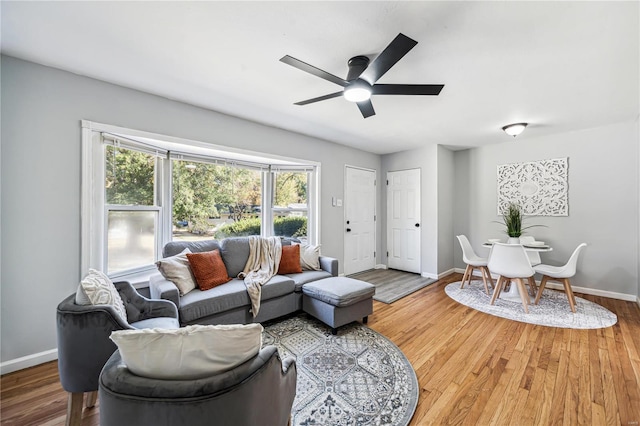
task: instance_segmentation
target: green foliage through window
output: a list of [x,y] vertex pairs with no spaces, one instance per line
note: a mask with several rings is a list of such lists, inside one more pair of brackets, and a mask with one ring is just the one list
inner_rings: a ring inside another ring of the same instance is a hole
[[[220,227],[215,234],[215,239],[223,239],[229,237],[256,235],[260,234],[260,218],[250,218],[241,220],[237,222],[225,224]],[[279,236],[294,237],[301,237],[307,235],[307,217],[297,217],[293,216],[289,217],[276,218],[274,221],[274,233]]]
[[259,171],[223,165],[182,161],[173,161],[172,183],[173,187],[173,223],[187,223],[198,228],[194,230],[202,234],[208,219],[218,219],[222,217],[237,221],[252,215],[254,206],[261,206],[261,175]]
[[154,205],[154,185],[156,158],[152,155],[131,150],[107,145],[106,150],[106,168],[105,173],[106,203],[118,205]]

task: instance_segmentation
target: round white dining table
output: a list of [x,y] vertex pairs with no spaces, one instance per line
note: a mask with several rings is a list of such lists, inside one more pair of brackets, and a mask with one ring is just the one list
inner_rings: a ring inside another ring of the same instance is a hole
[[[501,291],[499,298],[505,300],[519,303],[523,303],[522,302],[518,286],[512,282],[510,286],[508,291]],[[536,252],[549,252],[554,251],[552,247],[546,245],[540,246],[532,246],[524,244],[523,247],[525,251]],[[486,248],[491,248],[492,243],[488,242],[484,242],[482,246]],[[535,299],[535,296],[528,295],[530,303]]]

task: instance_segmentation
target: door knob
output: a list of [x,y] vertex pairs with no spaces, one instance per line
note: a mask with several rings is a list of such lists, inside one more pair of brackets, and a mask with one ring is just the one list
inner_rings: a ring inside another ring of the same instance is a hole
[[416,222],[415,227],[420,227],[420,225],[421,224],[417,223]]

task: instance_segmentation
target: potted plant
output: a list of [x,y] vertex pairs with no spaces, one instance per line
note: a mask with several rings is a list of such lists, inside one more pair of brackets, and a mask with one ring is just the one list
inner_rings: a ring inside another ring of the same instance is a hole
[[520,205],[514,202],[510,202],[505,213],[502,214],[503,220],[502,224],[506,227],[505,231],[509,237],[507,242],[510,244],[519,244],[519,238],[525,229],[542,225],[532,225],[523,227],[524,214]]

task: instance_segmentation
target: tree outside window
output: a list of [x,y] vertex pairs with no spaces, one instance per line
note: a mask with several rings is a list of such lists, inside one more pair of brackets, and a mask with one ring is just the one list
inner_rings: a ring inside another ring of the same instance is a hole
[[173,221],[174,225],[173,238],[181,240],[192,240],[242,235],[261,235],[261,172],[256,170],[233,166],[175,160],[173,164]]
[[293,237],[306,240],[307,236],[308,206],[308,172],[288,172],[274,172],[274,194],[273,217],[274,235],[288,237]]
[[152,263],[156,260],[157,234],[159,208],[155,202],[157,160],[154,155],[109,145],[105,149],[105,184],[107,236],[107,272],[111,273],[131,269],[141,265]]

